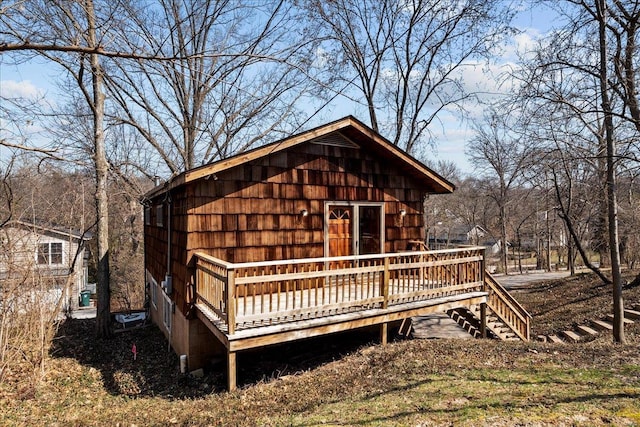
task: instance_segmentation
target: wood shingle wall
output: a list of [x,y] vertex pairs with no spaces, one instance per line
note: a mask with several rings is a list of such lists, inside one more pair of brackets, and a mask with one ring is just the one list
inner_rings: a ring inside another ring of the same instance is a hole
[[[157,280],[162,280],[166,271],[167,248],[168,206],[171,206],[171,272],[173,279],[174,299],[182,311],[186,310],[192,273],[188,265],[194,252],[202,252],[230,262],[245,262],[316,257],[324,257],[324,219],[326,202],[384,202],[385,223],[385,252],[406,251],[409,241],[423,239],[422,202],[426,190],[412,177],[403,173],[402,165],[396,160],[382,158],[364,149],[340,146],[318,144],[310,142],[248,162],[171,190],[168,198],[165,192],[152,201],[150,224],[146,226],[146,247],[147,267]],[[155,206],[162,203],[164,207],[163,227],[157,227]],[[304,209],[309,213],[304,218],[299,214]],[[400,209],[407,211],[404,217],[399,216]]]

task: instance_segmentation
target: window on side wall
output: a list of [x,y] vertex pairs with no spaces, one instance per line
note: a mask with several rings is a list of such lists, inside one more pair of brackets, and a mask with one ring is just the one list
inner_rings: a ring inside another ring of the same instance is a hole
[[168,332],[171,332],[172,322],[172,302],[170,298],[163,294],[163,323],[165,327]]
[[41,265],[58,265],[63,263],[63,257],[62,242],[49,242],[47,243],[42,243],[38,244],[37,249],[37,263]]
[[163,225],[163,205],[161,204],[157,206],[156,207],[156,224],[158,227],[162,227]]
[[147,206],[144,209],[144,217],[145,225],[151,225],[151,208]]
[[158,303],[157,299],[158,289],[157,291],[158,286],[157,281],[156,283],[155,279],[151,278],[150,286],[151,300],[153,306],[157,311],[158,307]]

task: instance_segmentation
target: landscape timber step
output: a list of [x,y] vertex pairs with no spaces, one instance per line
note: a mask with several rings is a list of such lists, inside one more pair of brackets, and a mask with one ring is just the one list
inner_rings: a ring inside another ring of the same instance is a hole
[[640,320],[640,311],[633,310],[629,309],[625,309],[624,311],[624,315],[626,319]]
[[588,335],[593,336],[597,335],[600,333],[598,331],[588,326],[584,325],[579,325],[575,328],[584,335]]
[[548,338],[548,342],[555,343],[564,343],[564,341],[557,336],[555,335],[549,335]]
[[[614,319],[614,315],[612,314],[610,314],[606,316],[607,320],[607,321],[612,323]],[[626,318],[626,315],[625,318],[623,320],[624,324],[633,324],[634,322],[633,320]]]
[[575,343],[579,341],[580,341],[581,338],[580,335],[579,335],[573,331],[569,330],[564,330],[566,331],[562,331],[561,334],[570,341]]
[[612,331],[614,326],[610,323],[605,321],[599,320],[592,320],[591,322],[595,328],[601,331]]

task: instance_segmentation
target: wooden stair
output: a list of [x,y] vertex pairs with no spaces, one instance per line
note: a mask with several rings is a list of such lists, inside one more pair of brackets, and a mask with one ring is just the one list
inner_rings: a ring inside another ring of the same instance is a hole
[[625,309],[624,311],[624,315],[626,319],[634,320],[640,320],[640,311],[628,309]]
[[[475,305],[470,308],[458,308],[447,311],[447,314],[463,328],[475,338],[479,338],[482,336],[481,331],[481,326],[480,315],[481,310],[480,306]],[[502,340],[521,340],[511,329],[508,325],[503,322],[495,315],[487,315],[487,332],[488,338],[496,338]]]
[[[562,331],[557,334],[545,335],[536,336],[538,341],[555,343],[577,343],[583,341],[587,338],[596,336],[603,332],[609,333],[613,331],[613,315],[609,314],[603,319],[590,320],[590,325],[578,325],[571,330]],[[624,309],[624,324],[629,325],[640,320],[640,314],[639,307],[634,307],[634,309]]]
[[[486,334],[488,338],[494,338],[502,340],[529,340],[531,315],[493,278],[489,272],[485,272],[484,285],[484,290],[488,292],[488,299],[486,305]],[[448,316],[475,338],[482,337],[482,309],[480,305],[471,305],[473,306],[456,308],[447,311]]]
[[449,317],[457,323],[461,327],[469,333],[472,337],[477,338],[481,338],[481,330],[480,321],[473,314],[468,308],[461,308],[451,309],[446,312]]
[[596,330],[588,326],[584,325],[578,325],[576,328],[579,334],[584,337],[585,336],[595,336],[599,334],[600,333]]

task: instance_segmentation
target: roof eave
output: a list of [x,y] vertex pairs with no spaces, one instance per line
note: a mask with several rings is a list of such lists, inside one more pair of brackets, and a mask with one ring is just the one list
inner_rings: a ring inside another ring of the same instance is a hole
[[427,181],[434,190],[431,194],[443,194],[452,193],[455,189],[454,185],[410,155],[399,148],[357,119],[351,115],[343,118],[298,134],[232,157],[199,167],[182,173],[172,178],[163,184],[152,189],[144,195],[142,200],[149,200],[187,183],[204,178],[267,155],[276,153],[306,141],[314,139],[346,128],[352,127],[368,137],[384,150],[401,159]]

